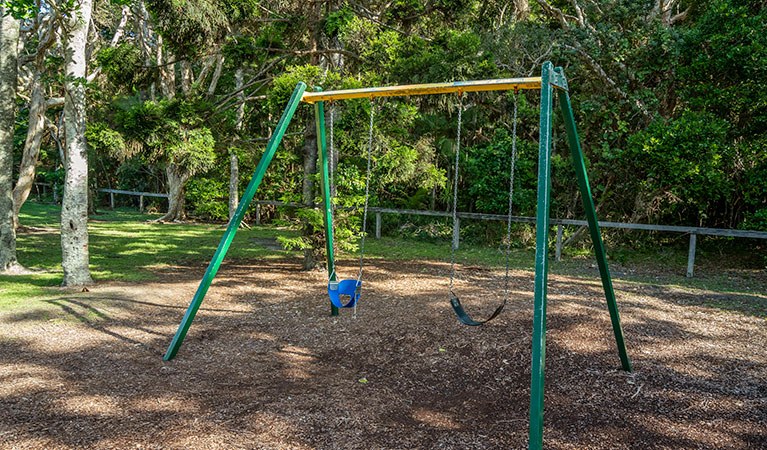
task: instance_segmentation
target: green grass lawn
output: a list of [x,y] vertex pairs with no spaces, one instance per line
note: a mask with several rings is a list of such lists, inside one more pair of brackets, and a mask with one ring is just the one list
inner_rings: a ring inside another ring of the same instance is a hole
[[[157,268],[203,266],[210,260],[224,232],[222,224],[160,224],[147,222],[158,215],[140,214],[134,209],[116,209],[92,217],[89,223],[91,272],[95,280],[137,282],[157,279]],[[621,249],[610,250],[611,264],[614,279],[643,284],[659,284],[684,288],[715,290],[722,292],[763,294],[767,289],[767,278],[764,268],[726,268],[721,255],[703,253],[696,263],[696,278],[685,278],[686,254],[685,249],[659,248],[640,252]],[[22,209],[20,222],[29,229],[18,234],[17,245],[19,260],[25,267],[34,270],[35,274],[18,276],[0,276],[0,310],[18,309],[51,296],[50,288],[60,284],[62,277],[59,227],[60,207],[27,201]],[[450,246],[448,242],[428,242],[390,237],[367,239],[366,258],[415,259],[437,261],[450,261]],[[268,250],[254,241],[258,239],[274,239],[279,236],[296,237],[296,231],[268,226],[239,230],[227,255],[227,260],[299,256],[298,252]],[[592,279],[597,276],[594,259],[588,251],[569,250],[562,262],[551,262],[551,272]],[[497,248],[463,243],[456,256],[456,261],[467,264],[497,267],[504,265],[504,256]],[[534,252],[532,248],[513,249],[509,259],[514,269],[533,270]],[[353,252],[339,257],[358,257]],[[729,305],[711,305],[725,308]]]
[[[93,216],[89,222],[89,244],[91,274],[97,280],[138,281],[156,279],[155,269],[204,263],[210,259],[225,229],[219,224],[161,224],[146,222],[159,215],[140,214],[133,209],[116,209]],[[60,285],[62,278],[60,236],[59,230],[60,210],[59,206],[28,202],[23,206],[20,216],[21,224],[30,228],[17,234],[17,251],[19,262],[36,273],[30,275],[12,276],[0,276],[0,310],[11,309],[51,295],[46,288]],[[291,233],[290,231],[263,227],[250,230],[240,229],[228,253],[229,258],[256,258],[281,256],[286,253],[266,249],[252,241],[256,238],[270,238]]]

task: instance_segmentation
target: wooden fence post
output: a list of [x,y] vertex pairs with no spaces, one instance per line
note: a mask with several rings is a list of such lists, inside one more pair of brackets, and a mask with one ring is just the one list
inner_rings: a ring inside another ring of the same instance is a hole
[[375,235],[376,239],[380,239],[381,237],[381,213],[377,211],[376,216],[376,224]]
[[687,271],[686,275],[689,279],[689,277],[693,277],[694,273],[694,264],[696,249],[696,236],[695,232],[690,234],[690,239],[688,256]]
[[113,211],[115,207],[114,198],[114,193],[112,192],[110,192],[110,206]]
[[260,225],[260,204],[256,204],[255,211],[255,225]]
[[144,211],[144,196],[142,195],[140,195],[140,213],[143,213]]
[[555,257],[556,261],[561,261],[562,245],[563,229],[563,225],[559,224],[557,227]]
[[453,232],[453,240],[452,244],[454,249],[458,249],[459,247],[460,233],[459,234],[460,226],[460,218],[456,217],[456,219],[454,223]]

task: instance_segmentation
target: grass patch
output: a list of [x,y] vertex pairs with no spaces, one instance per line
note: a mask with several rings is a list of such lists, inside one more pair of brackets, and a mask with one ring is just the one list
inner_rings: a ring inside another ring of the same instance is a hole
[[[96,280],[139,281],[158,279],[156,270],[162,268],[203,264],[210,260],[225,230],[219,224],[161,224],[146,222],[160,215],[140,214],[134,210],[117,208],[92,217],[88,225],[91,274]],[[20,262],[26,267],[38,273],[20,276],[0,276],[0,310],[10,310],[29,306],[51,295],[51,288],[60,285],[62,278],[60,234],[59,230],[60,206],[26,202],[20,214],[20,222],[28,228],[17,235],[17,250]],[[275,238],[279,235],[295,235],[292,231],[258,227],[239,230],[228,253],[227,258],[242,259],[277,257],[292,253],[268,250],[252,242],[257,238]]]
[[[176,267],[204,266],[209,262],[224,232],[221,224],[157,224],[146,221],[159,215],[140,214],[136,210],[119,208],[92,217],[89,223],[91,272],[95,280],[140,282],[158,280],[158,270]],[[640,251],[618,248],[608,250],[613,278],[632,283],[741,294],[730,299],[716,296],[716,300],[702,299],[700,303],[717,308],[767,316],[764,294],[767,290],[767,274],[764,268],[744,266],[737,252],[727,255],[720,252],[701,251],[696,262],[696,277],[685,278],[686,248],[654,247]],[[0,311],[50,305],[41,302],[54,296],[62,278],[59,226],[60,210],[59,206],[26,202],[20,214],[21,223],[31,228],[17,235],[17,246],[20,262],[37,273],[20,276],[0,276]],[[389,237],[366,240],[366,257],[390,259],[441,261],[450,261],[450,242]],[[299,256],[299,252],[269,250],[253,242],[258,239],[275,239],[279,236],[296,237],[295,231],[271,227],[256,227],[239,230],[227,255],[227,260],[237,260]],[[599,276],[593,255],[589,249],[566,249],[562,262],[551,261],[550,269],[552,273],[596,280]],[[456,261],[463,264],[502,268],[506,262],[503,252],[496,247],[463,243],[456,253]],[[534,248],[513,248],[510,255],[510,267],[519,270],[534,270]],[[341,253],[340,258],[359,258],[359,252]]]

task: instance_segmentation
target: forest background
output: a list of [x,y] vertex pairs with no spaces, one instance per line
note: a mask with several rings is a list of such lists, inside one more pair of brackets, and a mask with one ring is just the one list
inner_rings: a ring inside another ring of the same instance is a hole
[[[224,222],[230,216],[297,81],[330,89],[539,75],[544,60],[565,68],[600,220],[767,230],[767,93],[759,80],[767,80],[767,4],[763,1],[709,0],[523,0],[501,1],[443,0],[346,1],[234,0],[6,0],[3,5],[0,81],[2,90],[1,241],[0,263],[7,269],[17,262],[11,243],[20,209],[37,181],[55,186],[62,201],[62,239],[64,284],[89,284],[86,219],[102,207],[97,187],[168,193],[171,201],[154,205],[166,212],[161,221],[199,220]],[[458,97],[447,95],[376,100],[370,205],[399,208],[445,210],[450,208]],[[506,214],[510,163],[513,93],[480,93],[464,97],[459,211]],[[311,107],[298,111],[256,197],[315,206],[319,200],[316,135]],[[369,100],[333,103],[337,203],[341,206],[360,206],[364,196]],[[513,214],[535,215],[539,94],[519,93],[519,150]],[[583,214],[559,116],[554,119],[552,218],[580,218]],[[312,209],[267,209],[264,218],[302,230],[301,237],[282,240],[285,246],[304,250],[305,268],[322,262],[323,240],[320,215]],[[404,218],[387,221],[387,229],[427,240],[449,236],[450,225]],[[341,246],[354,251],[360,215],[350,210],[337,218]],[[471,223],[463,232],[478,242],[495,242],[504,232],[499,224]],[[633,234],[623,241],[641,246],[659,237]]]

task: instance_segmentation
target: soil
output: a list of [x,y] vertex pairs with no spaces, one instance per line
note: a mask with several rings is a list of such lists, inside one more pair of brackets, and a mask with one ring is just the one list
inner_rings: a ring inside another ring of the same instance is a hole
[[[531,272],[513,271],[512,299],[499,317],[484,327],[461,326],[449,307],[445,263],[372,260],[365,268],[363,296],[356,312],[343,310],[339,317],[330,317],[323,272],[302,272],[297,258],[224,263],[175,361],[161,360],[204,270],[205,266],[163,268],[160,282],[95,284],[88,293],[53,287],[44,308],[0,313],[0,447],[5,449],[112,448],[248,448],[281,449],[527,448],[533,279]],[[764,315],[718,310],[702,304],[730,300],[767,305],[766,296],[725,294],[617,281],[615,285],[634,373],[622,372],[599,279],[592,273],[590,277],[549,276],[544,446],[553,449],[631,449],[767,448],[767,330]],[[461,266],[456,290],[470,315],[490,314],[502,297],[503,272]],[[356,261],[348,259],[337,272],[354,276]]]

